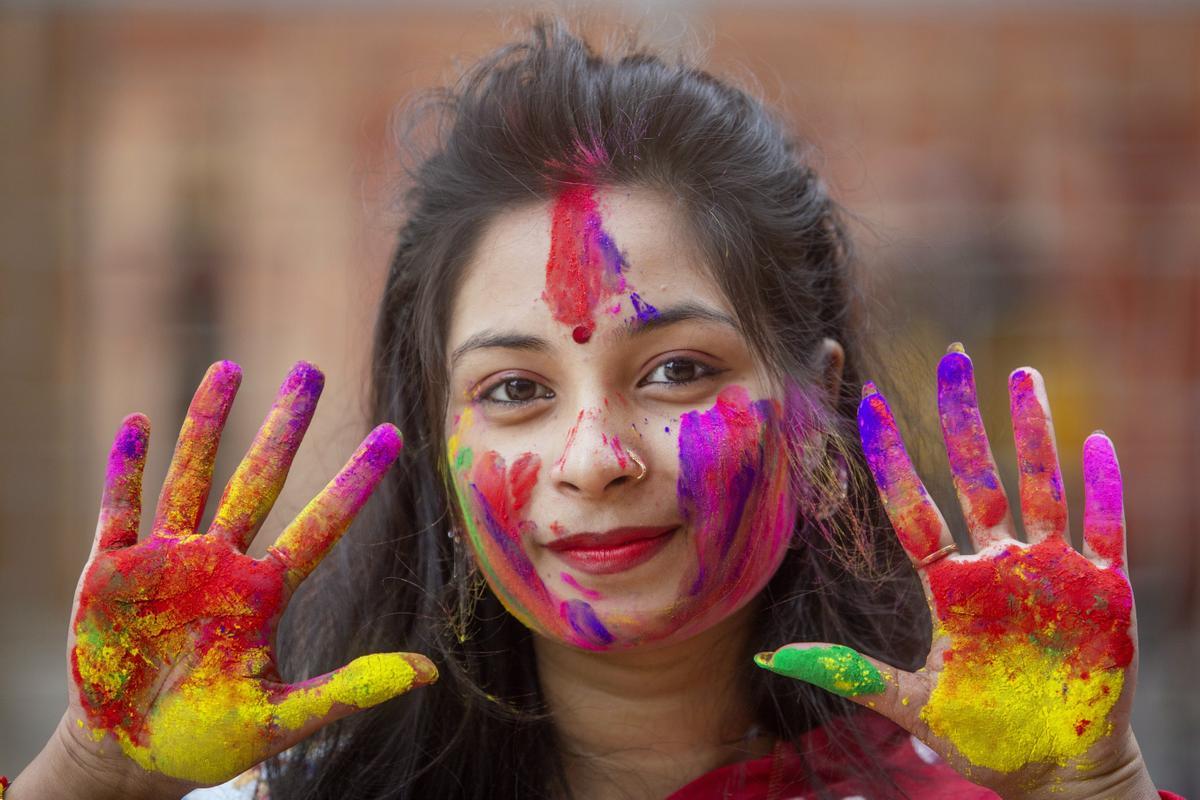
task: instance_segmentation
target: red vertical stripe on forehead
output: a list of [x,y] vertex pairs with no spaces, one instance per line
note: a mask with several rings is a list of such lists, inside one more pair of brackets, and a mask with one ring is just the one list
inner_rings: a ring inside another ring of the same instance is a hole
[[570,187],[558,195],[553,209],[550,251],[546,267],[546,280],[543,298],[547,303],[555,320],[572,328],[573,339],[581,344],[587,341],[595,327],[593,315],[598,305],[609,296],[625,291],[625,283],[621,273],[621,257],[610,237],[603,230],[599,209],[590,186]]

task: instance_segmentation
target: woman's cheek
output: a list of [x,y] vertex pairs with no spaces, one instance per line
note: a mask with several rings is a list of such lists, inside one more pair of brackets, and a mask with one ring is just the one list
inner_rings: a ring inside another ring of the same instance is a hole
[[796,508],[788,490],[788,451],[778,402],[771,400],[751,400],[745,388],[733,385],[723,390],[710,410],[685,414],[680,421],[678,499],[681,516],[693,533],[698,556],[694,573],[688,577],[683,593],[697,600],[707,597],[712,605],[737,607],[762,586],[777,567],[794,529]]
[[[524,547],[535,536],[536,524],[527,519],[528,503],[541,468],[540,456],[533,453],[522,453],[508,462],[498,452],[489,450],[476,454],[464,446],[462,436],[453,436],[449,446],[449,459],[455,470],[455,485],[468,535],[478,563],[493,591],[512,615],[530,629],[586,649],[602,649],[612,644],[614,639],[587,601],[578,599],[562,600],[553,596],[538,574]],[[457,433],[461,433],[463,426],[460,420]]]
[[522,540],[533,533],[535,524],[524,517],[528,502],[540,470],[540,458],[534,453],[521,453],[509,463],[495,450],[476,450],[469,445],[469,432],[475,425],[473,409],[467,408],[455,421],[453,432],[447,443],[447,453],[463,521],[478,564],[496,593],[512,613],[528,625],[533,625],[545,601],[545,590],[522,545]]

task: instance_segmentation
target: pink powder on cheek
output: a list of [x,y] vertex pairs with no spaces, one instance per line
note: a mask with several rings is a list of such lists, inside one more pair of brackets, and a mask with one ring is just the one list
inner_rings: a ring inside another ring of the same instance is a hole
[[745,389],[736,385],[721,392],[715,405],[707,412],[690,412],[681,417],[679,427],[680,472],[677,487],[680,512],[693,534],[699,559],[695,571],[684,591],[700,605],[695,614],[719,603],[731,608],[766,582],[768,565],[775,564],[795,527],[795,507],[788,492],[788,459],[778,403],[768,400],[751,401]]

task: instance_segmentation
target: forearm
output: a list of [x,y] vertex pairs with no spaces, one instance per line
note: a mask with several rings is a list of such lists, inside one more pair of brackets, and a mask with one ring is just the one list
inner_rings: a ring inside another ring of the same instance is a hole
[[15,778],[4,796],[5,800],[179,800],[192,788],[178,781],[161,780],[143,771],[119,774],[100,762],[99,758],[82,750],[71,741],[64,727],[70,721],[65,716],[42,750],[26,768]]

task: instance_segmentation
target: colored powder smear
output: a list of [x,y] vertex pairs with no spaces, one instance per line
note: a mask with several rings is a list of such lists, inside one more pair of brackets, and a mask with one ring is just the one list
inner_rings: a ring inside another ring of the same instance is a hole
[[[76,643],[71,655],[72,672],[95,740],[112,734],[126,755],[144,768],[189,781],[212,784],[229,778],[264,758],[281,729],[296,730],[311,719],[326,714],[335,702],[362,708],[401,694],[414,686],[416,673],[409,655],[383,654],[358,660],[327,680],[310,681],[293,689],[270,679],[275,667],[270,644],[283,604],[283,568],[277,561],[250,559],[210,536],[194,536],[178,542],[155,538],[137,547],[120,549],[95,564],[86,577],[75,625]],[[423,658],[418,662],[425,684],[437,675]]]
[[871,662],[852,649],[841,645],[803,647],[785,647],[773,653],[761,653],[755,656],[755,662],[758,666],[776,673],[808,682],[844,697],[881,693],[887,689],[887,684],[882,674]]
[[712,409],[685,413],[679,420],[679,447],[680,468],[677,490],[680,513],[692,532],[698,556],[694,573],[685,588],[694,606],[688,614],[699,617],[710,611],[732,610],[762,588],[782,556],[795,529],[796,507],[789,490],[789,445],[781,421],[781,408],[776,400],[751,401],[744,387],[730,385],[720,392]]
[[[1031,544],[1012,543],[998,553],[976,558],[939,560],[924,568],[936,618],[935,635],[949,638],[935,689],[920,714],[933,733],[952,743],[972,764],[1007,773],[1033,763],[1068,765],[1113,731],[1108,716],[1118,699],[1135,650],[1129,633],[1133,594],[1121,567],[1124,534],[1120,475],[1108,437],[1093,435],[1085,446],[1085,540],[1109,564],[1097,566],[1065,541],[1066,510],[1050,418],[1039,375],[1030,370],[1017,370],[1010,379],[1010,398],[1021,478],[1022,513]],[[939,410],[955,480],[975,535],[1004,522],[1008,512],[979,415],[970,360],[954,347],[939,364]],[[922,487],[903,446],[887,403],[868,383],[858,416],[864,451],[898,536],[914,560],[933,551],[943,529],[938,511]]]
[[1067,525],[1067,510],[1051,422],[1040,392],[1040,381],[1032,370],[1018,370],[1009,378],[1010,401],[1019,473],[1019,486],[1023,524],[1029,541],[1036,541],[1048,535],[1064,535]]
[[1006,773],[1030,763],[1067,764],[1112,731],[1106,717],[1121,693],[1125,672],[1133,660],[1134,646],[1129,634],[1132,606],[1131,586],[1118,569],[1099,569],[1059,537],[1051,537],[1031,546],[1013,544],[995,557],[974,561],[938,561],[927,569],[938,622],[937,633],[951,638],[942,673],[922,716],[933,732],[953,743],[972,763]]
[[181,535],[195,533],[208,498],[219,438],[241,381],[241,368],[233,362],[224,361],[211,365],[194,396],[182,427],[159,501],[153,528],[166,534]]
[[[750,401],[745,389],[734,386],[723,390],[710,410],[687,413],[680,419],[678,500],[684,528],[696,551],[695,566],[681,579],[680,598],[665,618],[631,621],[624,616],[621,623],[638,628],[637,634],[620,640],[621,647],[655,640],[680,631],[682,636],[711,620],[711,614],[731,611],[763,587],[784,552],[795,526],[796,510],[788,491],[788,450],[777,401]],[[584,649],[600,650],[619,644],[610,625],[591,602],[600,599],[561,572],[563,582],[582,593],[583,598],[557,598],[537,573],[525,550],[538,528],[522,514],[536,480],[539,457],[527,452],[509,464],[494,451],[485,451],[457,470],[456,486],[466,526],[490,586],[511,613],[528,626]],[[450,439],[449,463],[461,463],[463,434],[471,419],[464,414]],[[621,445],[615,437],[606,440],[616,451]]]
[[99,525],[101,531],[100,548],[105,549],[131,545],[137,542],[140,520],[143,471],[146,459],[150,424],[145,415],[133,414],[124,419],[118,431],[108,460]]
[[454,482],[466,528],[481,567],[494,591],[507,609],[527,627],[552,633],[582,648],[598,649],[611,639],[593,614],[582,608],[584,600],[573,606],[555,600],[534,567],[525,550],[526,543],[536,531],[536,525],[522,514],[535,485],[540,468],[540,459],[533,453],[521,454],[510,467],[499,454],[490,450],[463,460],[463,436],[474,423],[473,415],[469,409],[460,417],[448,443],[448,457],[459,479]]
[[944,525],[941,516],[918,476],[907,453],[892,413],[885,399],[870,382],[864,385],[858,415],[858,425],[866,459],[879,491],[884,507],[906,551],[916,560],[937,550]]
[[938,367],[938,396],[939,416],[954,481],[969,529],[982,541],[987,532],[1004,522],[1008,515],[1008,502],[999,478],[979,409],[972,365],[968,356],[961,352],[951,352],[943,357]]
[[[546,281],[542,297],[548,305],[555,320],[571,328],[574,341],[581,344],[588,342],[596,329],[595,314],[612,296],[624,294],[628,288],[625,272],[627,266],[624,257],[603,226],[593,187],[589,185],[568,187],[557,196],[552,213],[550,250],[546,266]],[[636,319],[645,320],[658,315],[657,309],[635,293],[631,297]],[[619,302],[611,310],[620,311]]]
[[[91,733],[97,742],[111,735],[130,758],[146,769],[202,784],[226,780],[265,757],[284,731],[293,731],[339,704],[364,708],[436,678],[436,671],[424,657],[390,653],[358,660],[334,675],[291,687],[279,682],[272,651],[273,635],[289,592],[334,544],[400,451],[400,433],[390,424],[376,427],[343,470],[282,534],[266,559],[249,558],[241,549],[249,543],[245,526],[265,517],[281,485],[320,388],[320,372],[301,364],[285,381],[276,404],[226,492],[210,533],[202,535],[178,526],[197,519],[204,495],[198,476],[211,475],[217,440],[241,373],[227,362],[213,366],[197,391],[182,430],[152,537],[138,544],[136,519],[126,535],[101,536],[102,548],[86,570],[73,627],[76,641],[70,655],[72,674]],[[144,418],[134,416],[119,432],[111,457],[106,502],[117,499],[112,491],[133,492],[131,472],[144,457]],[[143,437],[141,447],[130,444],[130,435]]]
[[589,589],[583,586],[576,580],[574,576],[566,572],[561,572],[560,577],[564,583],[582,594],[586,598],[590,600],[596,600],[601,598],[602,594],[594,590]]
[[219,503],[212,530],[228,536],[244,549],[249,546],[249,539],[262,523],[283,487],[290,464],[308,428],[324,385],[324,374],[312,364],[300,362],[292,369],[280,388],[275,401],[247,454],[228,483]]
[[1084,443],[1083,466],[1085,495],[1084,540],[1100,558],[1105,560],[1109,566],[1119,569],[1123,567],[1124,533],[1123,487],[1118,462],[1111,441],[1102,434],[1093,434]]

